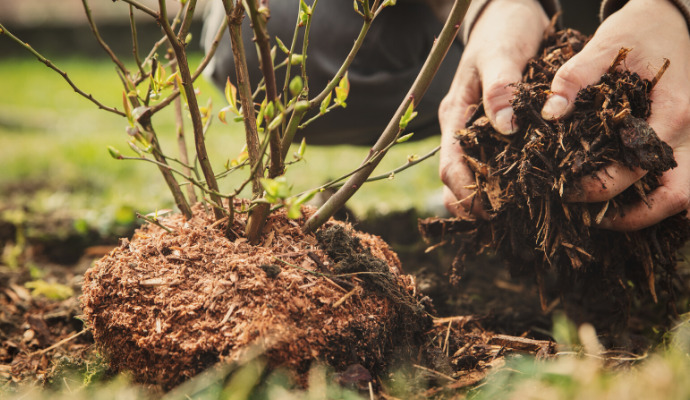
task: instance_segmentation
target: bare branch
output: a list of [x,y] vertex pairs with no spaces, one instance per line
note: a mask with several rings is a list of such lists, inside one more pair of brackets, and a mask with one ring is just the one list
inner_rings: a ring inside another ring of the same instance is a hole
[[151,9],[135,0],[121,0],[126,3],[127,3],[145,13],[156,19],[158,19],[159,15],[158,14],[155,10]]
[[[158,21],[166,34],[172,47],[176,57],[182,85],[187,97],[187,102],[192,121],[196,151],[202,172],[211,191],[218,192],[218,185],[209,160],[205,145],[201,115],[193,85],[192,77],[190,72],[183,41],[179,40],[172,29],[166,15],[166,5],[165,0],[159,0],[159,14]],[[216,220],[225,217],[223,208],[213,207]],[[221,198],[213,193],[211,196],[212,201],[217,204],[222,204]]]
[[132,50],[134,58],[140,73],[141,78],[145,77],[147,74],[143,67],[143,65],[139,55],[138,34],[137,35],[136,23],[134,17],[134,8],[130,3],[129,7],[129,11],[130,23],[132,39]]
[[375,168],[388,147],[395,141],[401,130],[399,126],[400,120],[411,103],[418,103],[428,88],[442,61],[455,38],[470,2],[469,0],[455,0],[455,3],[438,38],[434,44],[430,53],[415,81],[396,112],[363,163],[369,164],[355,174],[323,205],[306,222],[302,227],[305,232],[311,232],[320,226],[338,210],[342,207],[349,198],[356,192],[367,179]]
[[30,46],[29,44],[24,42],[18,38],[8,30],[0,23],[0,34],[5,35],[25,49],[35,56],[42,63],[62,76],[65,81],[70,85],[75,92],[95,104],[98,108],[118,115],[124,117],[126,116],[124,112],[120,111],[115,108],[109,107],[96,100],[91,94],[86,93],[77,87],[75,83],[68,77],[68,74],[60,69]]
[[[109,56],[113,62],[119,68],[123,75],[127,78],[129,77],[129,72],[122,62],[120,60],[114,53],[107,43],[103,39],[100,34],[94,21],[92,16],[90,7],[88,5],[88,0],[82,0],[83,7],[90,27],[98,43]],[[131,88],[127,88],[128,90]]]
[[[192,76],[192,82],[195,82],[207,66],[215,53],[217,49],[223,34],[227,26],[227,21],[224,20],[218,30],[210,48],[208,49],[206,54]],[[155,114],[167,106],[180,95],[179,88],[177,88],[167,97],[152,107],[151,112]],[[167,42],[167,37],[163,39]]]
[[[274,102],[277,100],[277,90],[275,77],[275,73],[272,60],[268,32],[266,28],[266,16],[258,10],[257,0],[247,0],[248,13],[252,21],[251,25],[255,35],[254,39],[259,49],[261,69],[266,87],[266,99],[267,103]],[[268,131],[270,148],[269,177],[273,178],[283,174],[284,167],[281,157],[281,140],[279,128]],[[268,130],[268,122],[266,130]]]

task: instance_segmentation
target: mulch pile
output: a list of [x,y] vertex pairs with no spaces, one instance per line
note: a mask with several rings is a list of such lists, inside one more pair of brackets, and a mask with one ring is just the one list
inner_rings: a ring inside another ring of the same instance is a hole
[[[198,205],[194,218],[187,222],[180,214],[160,220],[171,232],[149,224],[138,230],[131,241],[123,239],[120,246],[85,274],[82,301],[87,322],[99,348],[106,354],[114,370],[130,370],[139,381],[158,383],[169,388],[219,361],[242,361],[251,354],[264,354],[271,366],[284,366],[296,372],[306,372],[313,360],[319,359],[341,369],[352,364],[360,364],[373,371],[383,366],[391,352],[411,347],[431,321],[417,300],[413,277],[401,274],[399,260],[383,241],[376,237],[355,232],[343,224],[331,222],[322,235],[327,243],[321,246],[314,235],[303,235],[298,221],[291,221],[280,211],[269,216],[263,241],[259,246],[251,246],[245,238],[230,240],[224,236],[225,229]],[[237,218],[233,231],[242,232],[244,222]],[[373,259],[373,267],[365,265]]]
[[[598,84],[582,89],[577,96],[574,114],[558,121],[544,121],[540,113],[549,93],[550,84],[558,68],[584,47],[587,38],[574,30],[565,30],[546,35],[538,57],[529,62],[521,82],[515,85],[515,96],[512,103],[520,130],[512,136],[504,136],[493,129],[481,105],[477,107],[465,130],[458,132],[458,140],[466,155],[466,161],[476,177],[474,201],[481,201],[490,219],[430,219],[422,222],[421,227],[427,236],[454,241],[460,247],[456,261],[457,272],[461,275],[464,258],[484,252],[497,252],[509,265],[512,273],[533,275],[540,285],[543,308],[549,302],[545,287],[548,275],[556,275],[560,293],[580,291],[593,307],[603,307],[602,313],[617,314],[624,320],[631,294],[645,292],[656,302],[660,292],[672,293],[677,250],[690,238],[690,223],[684,215],[673,216],[656,225],[636,232],[620,233],[599,229],[595,225],[606,215],[625,214],[626,205],[640,201],[647,202],[646,196],[660,185],[659,179],[663,172],[676,166],[671,148],[659,139],[651,127],[645,122],[651,111],[650,94],[667,65],[663,68],[651,82],[623,68],[628,49],[622,49]],[[644,178],[610,201],[592,204],[566,202],[563,197],[567,190],[578,190],[579,179],[593,174],[614,161],[631,168],[639,167],[648,171]]]

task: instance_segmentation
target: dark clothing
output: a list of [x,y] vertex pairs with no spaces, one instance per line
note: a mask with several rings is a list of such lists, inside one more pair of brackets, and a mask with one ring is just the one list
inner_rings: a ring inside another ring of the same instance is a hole
[[[342,144],[371,145],[376,141],[413,83],[442,27],[441,23],[424,3],[399,1],[396,6],[385,9],[373,23],[361,48],[349,70],[350,94],[347,100],[347,108],[337,108],[299,131],[295,141],[306,135],[308,144]],[[354,11],[352,1],[344,0],[321,0],[314,9],[307,53],[307,72],[311,97],[317,95],[335,74],[348,54],[362,26],[362,17]],[[408,127],[407,132],[414,132],[417,139],[440,133],[437,116],[438,105],[447,92],[460,59],[462,45],[458,39],[450,50],[431,86],[417,108],[418,115]],[[275,0],[270,2],[271,17],[268,22],[268,29],[272,38],[278,36],[288,48],[291,42],[298,12],[298,1]],[[223,88],[228,75],[233,83],[236,79],[229,36],[226,32],[210,67],[210,75],[214,83]],[[249,21],[245,16],[243,35],[252,85],[256,85],[262,78]],[[214,3],[215,10],[210,12],[206,20],[204,43],[210,44],[223,15],[223,10]],[[285,69],[276,70],[279,91],[283,88]],[[305,28],[301,28],[296,53],[301,53],[301,39]],[[284,52],[277,49],[276,64],[285,58]],[[300,72],[294,66],[292,76]]]

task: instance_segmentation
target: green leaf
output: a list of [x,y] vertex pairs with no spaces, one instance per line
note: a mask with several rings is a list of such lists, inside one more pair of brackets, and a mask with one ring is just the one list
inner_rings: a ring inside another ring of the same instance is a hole
[[306,148],[306,139],[303,137],[301,141],[300,145],[297,152],[297,157],[298,159],[302,159],[304,155]]
[[396,140],[396,143],[403,143],[409,140],[414,134],[414,132],[412,132],[410,133],[405,135],[401,137]]
[[123,92],[123,105],[126,116],[130,125],[133,126],[135,125],[133,116],[132,115],[132,108],[128,97],[126,92],[124,90]]
[[315,195],[321,191],[322,189],[317,188],[303,194],[295,201],[296,204],[301,205],[312,199]]
[[260,105],[259,111],[257,115],[256,120],[257,128],[260,128],[263,122],[265,115],[266,104],[266,100],[264,99]]
[[271,120],[274,118],[275,112],[275,106],[273,101],[267,103],[265,109],[264,113],[266,120]]
[[290,59],[290,64],[294,66],[296,65],[300,65],[303,61],[304,60],[304,56],[301,54],[293,54]]
[[406,110],[404,114],[401,118],[399,124],[399,128],[402,130],[406,129],[407,126],[409,122],[417,116],[417,112],[415,111],[414,110],[414,103],[415,102],[411,101]]
[[233,85],[228,76],[226,83],[225,89],[224,91],[225,97],[228,103],[232,108],[232,109],[237,115],[239,112],[237,109],[237,88]]
[[[127,142],[129,146],[135,153],[141,157],[144,157],[144,153],[142,151],[136,144],[133,140],[131,140]],[[112,157],[112,152],[111,155]]]
[[34,297],[42,296],[54,300],[64,300],[74,296],[74,292],[71,287],[58,283],[49,283],[42,280],[28,281],[24,284],[26,288],[31,289],[31,295]]
[[274,130],[278,128],[282,122],[284,118],[284,113],[279,113],[270,123],[267,128],[269,132]]
[[294,98],[296,96],[302,91],[303,87],[303,81],[301,77],[302,76],[296,76],[290,81],[289,85],[289,89],[290,93]]
[[218,118],[219,118],[221,122],[227,124],[226,117],[226,113],[230,108],[230,106],[228,106],[221,109],[218,114]]
[[186,92],[183,86],[182,80],[179,74],[175,76],[177,81],[180,94],[182,96],[184,103],[184,104],[188,106],[188,101]]
[[176,71],[176,72],[167,77],[163,86],[163,87],[167,87],[172,86],[174,81],[176,80],[178,75],[178,71]]
[[346,72],[335,89],[336,98],[335,99],[335,103],[344,108],[347,106],[345,102],[349,94],[350,86],[348,78],[348,73]]
[[326,113],[327,111],[327,109],[331,102],[332,96],[332,92],[329,92],[325,98],[323,100],[320,105],[320,114],[322,115]]
[[261,178],[260,181],[266,192],[266,199],[271,203],[275,203],[279,200],[285,200],[289,195],[290,189],[284,176],[281,176],[274,179],[265,178]]
[[300,0],[300,11],[308,15],[311,15],[312,13],[312,8],[309,6],[308,6],[304,0]]
[[281,40],[281,39],[276,36],[275,39],[277,44],[281,51],[282,51],[286,54],[289,54],[290,52],[289,50],[284,44]]
[[112,146],[108,146],[108,151],[111,157],[115,159],[122,159],[123,157],[120,152],[116,148]]

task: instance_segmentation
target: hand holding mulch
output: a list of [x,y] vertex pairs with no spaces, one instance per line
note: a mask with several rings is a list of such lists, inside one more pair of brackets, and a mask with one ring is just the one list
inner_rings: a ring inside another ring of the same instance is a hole
[[[636,288],[647,288],[653,299],[657,300],[657,286],[671,292],[676,252],[690,235],[690,224],[684,216],[676,215],[648,228],[623,234],[600,229],[597,225],[608,215],[626,213],[630,204],[649,203],[657,188],[665,184],[665,173],[675,166],[672,147],[661,141],[647,121],[651,113],[651,97],[666,68],[659,70],[654,81],[646,80],[624,68],[628,50],[622,50],[607,63],[608,67],[598,83],[581,90],[573,102],[574,109],[569,116],[551,121],[543,119],[541,111],[549,95],[556,71],[585,46],[586,38],[577,32],[567,30],[548,36],[542,45],[540,57],[529,62],[521,82],[515,85],[516,92],[512,104],[518,128],[512,136],[499,133],[490,122],[482,105],[478,106],[468,121],[468,128],[459,131],[457,137],[474,180],[467,188],[473,192],[469,200],[482,206],[487,219],[428,220],[421,225],[429,237],[452,233],[460,248],[457,267],[470,255],[493,249],[509,263],[513,272],[534,274],[540,286],[543,307],[547,302],[543,284],[548,270],[557,272],[562,292],[572,290],[577,281],[581,289],[607,296],[606,304],[615,304],[608,311],[620,313],[626,307],[615,306],[617,300],[611,291],[632,292],[622,282],[632,282]],[[625,169],[646,171],[645,176],[616,197],[597,203],[571,203],[567,197],[584,190],[580,186],[583,178],[593,176],[613,162]],[[665,272],[658,282],[656,278],[659,271]]]

